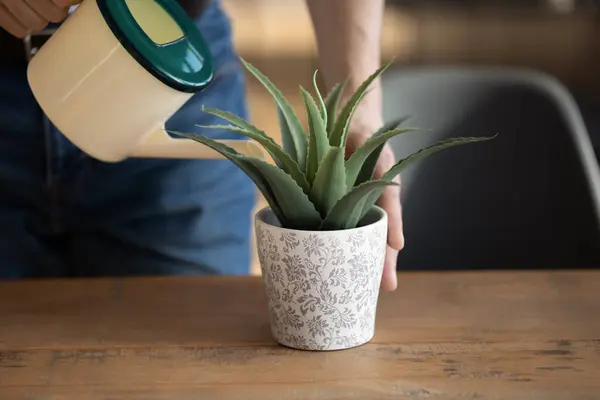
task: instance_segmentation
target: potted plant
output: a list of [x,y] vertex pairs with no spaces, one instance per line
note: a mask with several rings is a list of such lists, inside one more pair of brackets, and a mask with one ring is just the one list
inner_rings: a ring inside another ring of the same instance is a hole
[[491,138],[454,138],[426,147],[399,161],[379,180],[372,180],[375,163],[387,140],[415,128],[396,129],[404,118],[386,124],[350,156],[346,159],[346,141],[350,121],[357,106],[373,81],[385,71],[390,64],[384,65],[365,81],[342,107],[339,101],[348,81],[338,83],[323,99],[316,82],[316,71],[313,79],[315,98],[305,89],[300,87],[307,115],[308,129],[304,128],[288,101],[271,81],[252,65],[243,60],[244,67],[261,82],[275,100],[279,114],[283,147],[276,143],[270,136],[242,118],[225,111],[202,108],[207,112],[228,121],[231,125],[214,125],[205,127],[235,131],[259,143],[273,157],[274,165],[260,158],[242,155],[225,145],[200,134],[179,134],[204,144],[222,154],[251,178],[269,204],[255,215],[255,231],[259,257],[268,303],[272,335],[282,345],[305,350],[330,350],[350,348],[369,342],[374,334],[376,309],[387,241],[387,214],[375,204],[387,185],[396,185],[392,180],[409,164],[441,150],[454,146],[487,140]]

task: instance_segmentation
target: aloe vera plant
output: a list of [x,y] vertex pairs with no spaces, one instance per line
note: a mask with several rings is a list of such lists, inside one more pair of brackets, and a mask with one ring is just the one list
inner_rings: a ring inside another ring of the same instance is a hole
[[308,123],[306,130],[289,102],[272,82],[256,68],[242,59],[243,66],[268,90],[276,103],[282,138],[282,147],[266,133],[247,121],[229,112],[203,107],[203,111],[216,116],[231,124],[200,126],[204,128],[231,130],[258,142],[274,160],[274,165],[260,158],[242,155],[231,148],[201,134],[175,133],[204,144],[223,155],[249,176],[260,191],[283,227],[300,230],[342,230],[356,227],[372,208],[387,186],[397,184],[392,180],[408,165],[436,152],[455,146],[488,140],[493,137],[464,137],[445,140],[424,148],[400,160],[379,179],[373,179],[373,172],[380,153],[388,140],[403,133],[417,130],[417,128],[397,128],[406,118],[396,119],[382,127],[346,160],[346,144],[351,120],[357,107],[372,83],[388,68],[391,63],[382,66],[363,82],[344,105],[339,103],[348,81],[340,82],[323,98],[316,81],[317,72],[313,75],[314,97],[304,88],[299,87],[304,104]]

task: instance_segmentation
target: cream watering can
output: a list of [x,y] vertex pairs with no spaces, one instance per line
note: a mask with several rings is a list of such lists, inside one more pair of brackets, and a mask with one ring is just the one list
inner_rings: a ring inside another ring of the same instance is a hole
[[[116,162],[131,157],[188,158],[223,158],[220,154],[202,144],[188,139],[172,138],[165,130],[164,123],[197,92],[206,87],[214,77],[212,59],[205,41],[185,11],[174,0],[84,0],[31,60],[28,69],[28,82],[38,103],[53,124],[75,145],[94,158],[108,162]],[[221,140],[242,154],[263,157],[262,148],[251,140]]]

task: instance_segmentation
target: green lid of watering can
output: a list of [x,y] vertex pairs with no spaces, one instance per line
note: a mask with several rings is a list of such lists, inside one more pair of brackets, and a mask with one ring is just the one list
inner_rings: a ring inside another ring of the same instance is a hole
[[123,47],[149,72],[166,85],[183,92],[196,92],[206,87],[213,77],[214,69],[212,58],[207,44],[195,24],[175,0],[96,0],[99,8],[106,22]]

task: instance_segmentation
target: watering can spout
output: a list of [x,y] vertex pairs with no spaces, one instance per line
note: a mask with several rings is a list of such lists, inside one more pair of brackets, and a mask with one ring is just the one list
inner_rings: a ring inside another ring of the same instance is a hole
[[[129,157],[144,158],[166,158],[189,159],[225,159],[225,157],[218,152],[203,144],[187,138],[173,138],[161,127],[154,131],[130,153]],[[264,159],[265,155],[262,147],[252,140],[226,139],[222,139],[217,141],[230,147],[239,153],[248,156]]]

